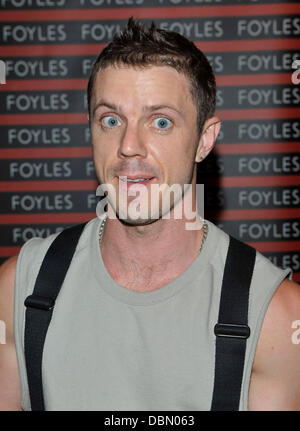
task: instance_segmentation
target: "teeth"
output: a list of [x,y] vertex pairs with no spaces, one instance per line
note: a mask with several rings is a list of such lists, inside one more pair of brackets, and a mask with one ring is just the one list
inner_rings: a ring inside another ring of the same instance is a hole
[[[147,179],[142,178],[138,179],[131,179],[127,178],[127,182],[139,182],[149,180],[149,178]],[[124,180],[122,179],[122,181],[126,181]]]

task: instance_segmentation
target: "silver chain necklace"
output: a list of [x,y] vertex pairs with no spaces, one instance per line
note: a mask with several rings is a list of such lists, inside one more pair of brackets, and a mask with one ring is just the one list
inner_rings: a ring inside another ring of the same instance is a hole
[[[208,225],[206,221],[204,219],[203,224],[203,235],[200,248],[199,250],[199,254],[200,254],[202,250],[208,234]],[[100,226],[99,233],[99,243],[101,243],[103,233],[107,217],[105,217],[102,222]]]
[[207,237],[208,233],[208,225],[206,221],[204,219],[203,221],[203,234],[201,244],[199,251],[199,255],[201,253],[202,249]]

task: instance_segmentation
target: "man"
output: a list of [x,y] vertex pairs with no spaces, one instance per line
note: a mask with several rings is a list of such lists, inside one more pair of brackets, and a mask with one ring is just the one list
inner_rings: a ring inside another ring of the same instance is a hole
[[[209,410],[212,398],[215,360],[215,338],[213,331],[218,315],[221,286],[229,240],[227,235],[210,222],[198,220],[197,229],[186,229],[188,218],[185,213],[179,219],[174,216],[176,207],[182,208],[189,196],[195,209],[196,166],[211,152],[221,123],[215,115],[215,84],[210,64],[194,44],[178,34],[157,29],[153,23],[149,30],[131,18],[125,30],[106,47],[95,62],[88,85],[89,114],[95,166],[99,181],[128,201],[125,205],[113,200],[113,192],[108,197],[108,215],[90,221],[82,233],[72,262],[56,302],[43,352],[43,387],[46,410]],[[300,318],[300,287],[288,279],[290,271],[277,268],[257,252],[249,300],[249,324],[251,331],[247,346],[239,410],[300,410],[300,347],[292,341],[292,322]],[[6,345],[1,347],[1,409],[30,409],[24,353],[24,299],[32,293],[37,274],[46,252],[56,235],[44,239],[32,239],[24,245],[19,257],[10,258],[1,268],[1,290],[0,315],[7,328]],[[167,187],[161,189],[155,201],[151,186],[170,185],[179,184],[183,193],[173,194],[168,212],[163,209],[167,194]],[[134,192],[139,186],[148,192],[140,202],[138,217],[128,210],[134,199]],[[184,184],[192,184],[185,193]]]

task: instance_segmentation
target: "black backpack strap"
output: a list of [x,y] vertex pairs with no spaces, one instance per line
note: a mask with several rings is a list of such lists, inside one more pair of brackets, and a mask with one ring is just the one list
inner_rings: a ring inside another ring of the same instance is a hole
[[70,264],[80,236],[86,223],[84,223],[64,230],[57,236],[50,246],[44,258],[35,283],[33,294],[27,297],[24,303],[26,307],[25,322],[24,346],[27,375],[31,404],[31,409],[41,411],[45,410],[43,393],[42,376],[42,361],[43,349],[47,331],[52,315],[55,302]]
[[248,313],[249,291],[255,262],[256,250],[244,243],[230,236],[230,241],[224,270],[220,302],[219,311],[218,322],[215,326],[214,330],[216,337],[215,375],[211,411],[235,411],[239,410],[239,406],[243,374],[247,339],[250,335],[250,329],[248,325]]

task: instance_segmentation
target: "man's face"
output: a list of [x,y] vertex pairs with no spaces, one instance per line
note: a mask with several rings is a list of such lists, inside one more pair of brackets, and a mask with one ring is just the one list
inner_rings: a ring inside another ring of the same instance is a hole
[[[94,85],[94,91],[91,104],[91,130],[93,145],[94,162],[98,179],[101,184],[111,184],[115,189],[118,197],[119,187],[122,194],[127,193],[128,206],[139,194],[128,196],[129,192],[139,188],[138,183],[148,188],[148,194],[147,203],[148,209],[139,220],[133,220],[128,214],[127,223],[134,224],[143,224],[151,222],[150,213],[161,217],[163,213],[161,203],[164,198],[164,192],[160,193],[159,203],[153,198],[151,203],[151,184],[171,186],[178,183],[184,191],[183,185],[191,183],[195,167],[195,156],[198,144],[197,137],[197,111],[191,97],[188,79],[173,68],[166,66],[152,66],[147,68],[115,67],[110,66],[98,72]],[[120,209],[117,201],[114,211],[120,217]],[[122,176],[132,180],[124,183],[118,178]],[[146,179],[139,183],[132,181],[138,179]],[[171,199],[171,210],[174,205]]]

